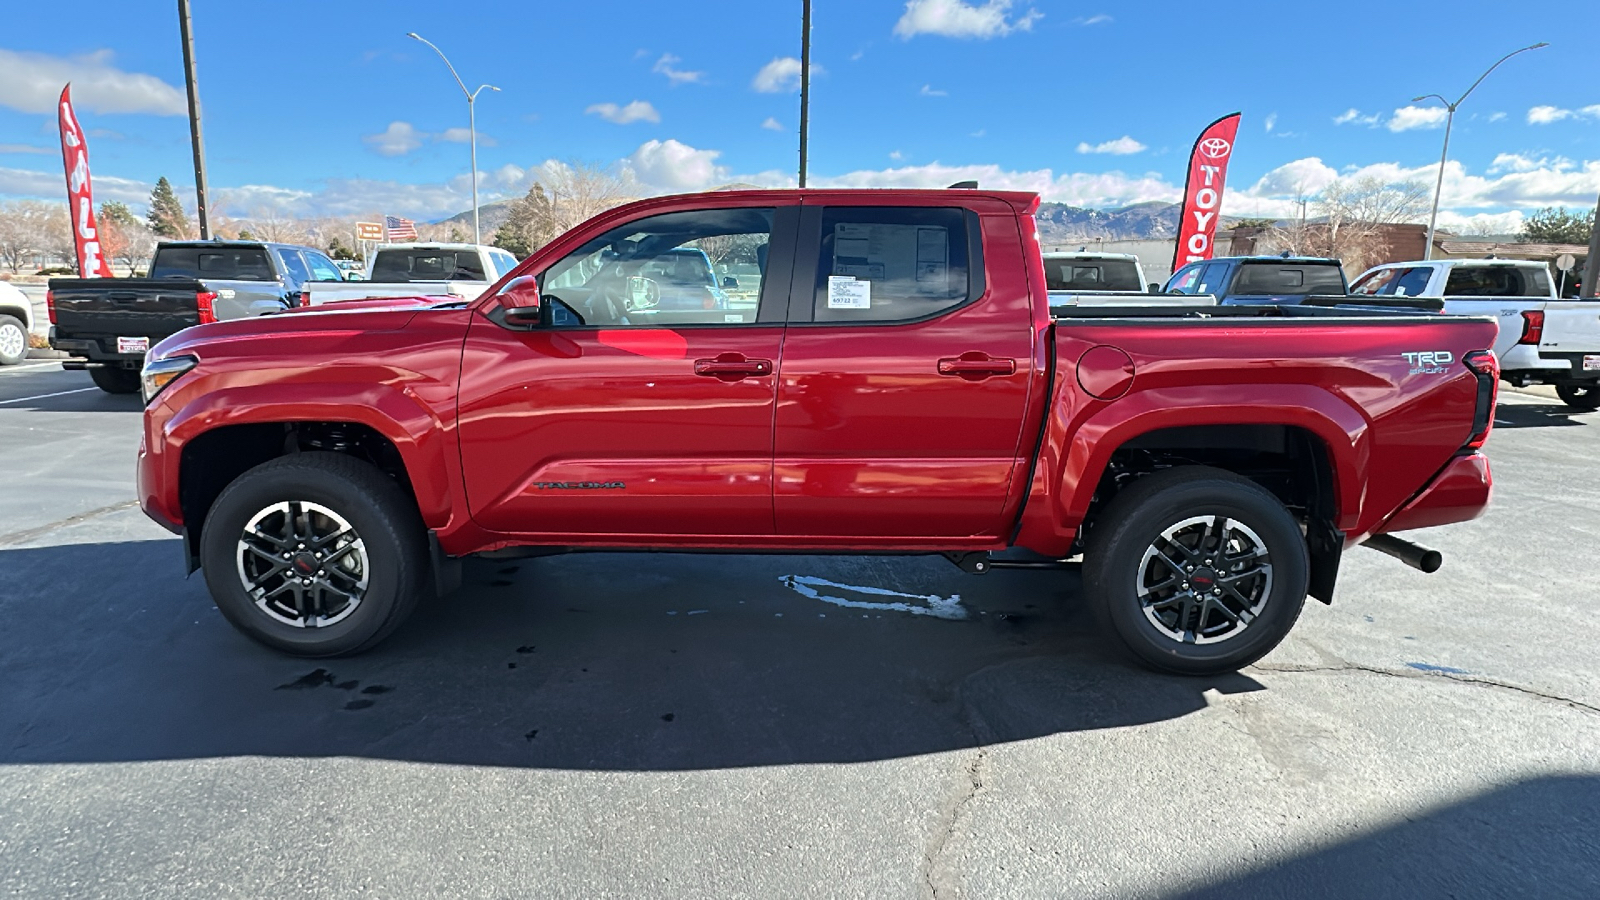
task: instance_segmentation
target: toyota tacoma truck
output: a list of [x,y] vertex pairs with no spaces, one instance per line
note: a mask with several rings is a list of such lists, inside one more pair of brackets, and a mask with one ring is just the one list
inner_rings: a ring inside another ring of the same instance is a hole
[[312,248],[273,243],[210,240],[158,244],[147,278],[53,278],[47,296],[50,347],[69,354],[63,368],[88,371],[96,386],[111,394],[136,394],[140,389],[140,367],[151,344],[193,325],[275,313],[304,303],[303,285],[313,277],[340,278],[339,270],[327,256]]
[[[1491,430],[1496,387],[1493,320],[1314,306],[1078,307],[1052,315],[1033,216],[1038,195],[974,190],[726,191],[644,200],[603,213],[548,244],[476,299],[398,298],[343,303],[191,328],[152,348],[141,378],[147,406],[137,468],[142,509],[183,538],[188,570],[200,569],[219,609],[245,634],[291,655],[326,656],[359,652],[393,632],[424,596],[451,591],[464,557],[510,558],[596,550],[940,554],[974,575],[1014,566],[1081,567],[1086,601],[1118,644],[1148,665],[1181,674],[1231,671],[1266,654],[1288,633],[1308,595],[1330,602],[1342,552],[1365,542],[1428,571],[1440,556],[1392,533],[1474,518],[1489,501],[1490,469],[1480,450]],[[674,248],[707,249],[735,240],[755,246],[762,273],[759,302],[751,309],[638,307],[629,300],[652,294],[648,266]]]

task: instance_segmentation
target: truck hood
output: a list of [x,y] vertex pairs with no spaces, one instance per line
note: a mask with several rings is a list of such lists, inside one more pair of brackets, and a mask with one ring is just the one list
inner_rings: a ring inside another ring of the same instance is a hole
[[182,353],[204,356],[207,349],[228,354],[246,344],[262,350],[273,344],[279,345],[276,352],[293,353],[296,346],[318,337],[333,337],[370,332],[401,331],[419,313],[432,307],[461,305],[460,298],[407,297],[344,302],[319,307],[299,308],[269,315],[201,325],[185,329],[165,339],[150,349],[146,359],[153,360]]

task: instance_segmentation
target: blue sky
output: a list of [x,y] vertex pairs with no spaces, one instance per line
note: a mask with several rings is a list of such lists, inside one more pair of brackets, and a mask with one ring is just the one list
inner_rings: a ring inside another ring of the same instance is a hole
[[[1297,193],[1312,193],[1340,177],[1434,178],[1443,117],[1408,102],[1419,93],[1458,96],[1499,55],[1541,40],[1552,45],[1506,62],[1462,105],[1453,134],[1443,203],[1457,227],[1514,225],[1520,212],[1546,205],[1592,206],[1600,189],[1600,85],[1592,36],[1600,31],[1600,2],[1554,0],[1516,11],[1486,2],[1217,3],[1210,14],[1190,1],[814,0],[811,178],[816,185],[941,185],[970,176],[987,186],[1039,190],[1052,200],[1104,207],[1178,198],[1187,150],[1199,129],[1221,113],[1244,110],[1225,212],[1288,215]],[[290,214],[343,215],[379,211],[432,219],[469,206],[466,102],[437,56],[404,34],[416,30],[447,52],[470,88],[486,81],[503,89],[479,100],[479,164],[485,198],[518,194],[549,160],[581,160],[626,166],[649,192],[688,190],[735,181],[780,185],[793,180],[798,109],[791,60],[798,55],[799,2],[700,0],[670,2],[506,3],[194,0],[194,15],[211,184],[227,212],[241,217],[269,206]],[[175,4],[80,0],[70,28],[49,4],[13,4],[0,37],[0,198],[63,195],[51,101],[70,77],[91,145],[98,197],[142,202],[158,175],[185,189],[191,181]]]

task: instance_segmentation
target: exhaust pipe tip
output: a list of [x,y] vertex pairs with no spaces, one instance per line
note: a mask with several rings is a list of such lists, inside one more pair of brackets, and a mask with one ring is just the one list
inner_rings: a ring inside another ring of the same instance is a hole
[[1435,573],[1442,567],[1443,557],[1440,551],[1429,549],[1390,534],[1378,534],[1369,538],[1363,545],[1387,554],[1425,573]]

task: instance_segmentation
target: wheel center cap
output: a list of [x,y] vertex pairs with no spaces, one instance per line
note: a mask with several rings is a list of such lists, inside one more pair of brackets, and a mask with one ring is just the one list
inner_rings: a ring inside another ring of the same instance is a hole
[[1216,585],[1217,575],[1212,569],[1202,568],[1190,575],[1189,580],[1196,591],[1209,591]]
[[300,553],[295,558],[292,564],[294,569],[300,574],[307,577],[317,571],[320,567],[320,561],[308,553]]

